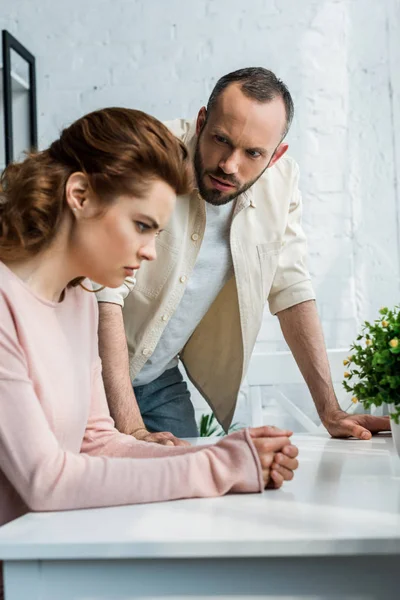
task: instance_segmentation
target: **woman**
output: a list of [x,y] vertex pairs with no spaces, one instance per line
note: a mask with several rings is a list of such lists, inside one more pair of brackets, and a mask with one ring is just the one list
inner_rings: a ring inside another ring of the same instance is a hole
[[236,433],[223,439],[215,446],[199,448],[171,447],[141,442],[116,430],[107,407],[97,346],[97,306],[88,278],[106,286],[118,286],[140,266],[141,261],[155,259],[155,237],[162,231],[174,207],[176,194],[185,194],[191,185],[188,158],[184,146],[157,120],[139,111],[117,108],[95,111],[73,123],[47,150],[29,155],[22,163],[11,165],[3,172],[0,202],[0,525],[30,510],[41,511],[96,507],[220,495],[230,492],[258,492],[268,485],[279,487],[285,479],[291,479],[297,464],[297,449],[288,441],[290,433],[264,427]]

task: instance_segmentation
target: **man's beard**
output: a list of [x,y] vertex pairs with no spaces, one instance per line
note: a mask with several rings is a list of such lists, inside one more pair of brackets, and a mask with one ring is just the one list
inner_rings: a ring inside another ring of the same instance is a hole
[[[205,201],[215,206],[219,206],[224,205],[232,201],[245,192],[257,181],[268,167],[269,163],[257,177],[249,182],[240,187],[236,179],[233,175],[229,175],[219,168],[215,171],[205,171],[200,151],[200,135],[197,141],[194,157],[194,168],[197,185],[200,194]],[[230,194],[225,195],[222,191],[215,189],[209,189],[205,186],[204,179],[205,175],[210,175],[225,181],[229,184],[237,186],[236,187],[235,191]]]

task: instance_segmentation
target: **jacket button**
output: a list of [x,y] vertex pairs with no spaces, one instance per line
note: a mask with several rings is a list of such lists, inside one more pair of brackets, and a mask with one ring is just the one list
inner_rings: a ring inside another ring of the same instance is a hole
[[197,233],[193,233],[191,237],[191,238],[193,241],[197,241],[199,239],[199,235]]
[[164,322],[168,320],[168,314],[167,316],[166,314],[162,316],[162,321],[164,321]]
[[151,350],[147,348],[145,348],[144,350],[143,348],[142,354],[145,356],[149,356],[151,354]]
[[181,283],[185,283],[187,278],[187,277],[183,275],[183,276],[180,277],[180,281]]

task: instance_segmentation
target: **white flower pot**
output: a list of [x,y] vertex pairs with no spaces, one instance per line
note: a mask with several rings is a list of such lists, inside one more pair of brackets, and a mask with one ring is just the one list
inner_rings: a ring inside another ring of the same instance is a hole
[[[394,420],[391,417],[390,420],[392,434],[394,446],[400,458],[400,424],[396,424]],[[396,412],[396,410],[395,405],[389,405],[388,404],[389,414]]]

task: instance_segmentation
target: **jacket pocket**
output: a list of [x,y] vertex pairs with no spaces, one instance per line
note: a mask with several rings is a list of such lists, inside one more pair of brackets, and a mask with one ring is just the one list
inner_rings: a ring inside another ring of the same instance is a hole
[[279,256],[282,246],[282,242],[278,241],[260,244],[257,245],[257,251],[260,265],[263,299],[265,303],[268,298],[275,274],[278,266]]
[[152,299],[157,298],[168,279],[176,263],[179,252],[177,241],[169,232],[165,230],[156,241],[156,250],[157,258],[153,261],[143,263],[137,274],[137,282],[134,291],[139,292]]

